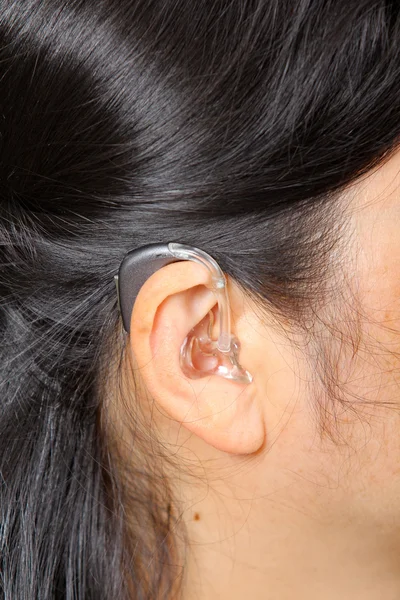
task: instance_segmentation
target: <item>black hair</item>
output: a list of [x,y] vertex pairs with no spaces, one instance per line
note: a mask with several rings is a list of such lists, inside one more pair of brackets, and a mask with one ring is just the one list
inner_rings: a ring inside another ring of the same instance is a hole
[[[398,143],[400,128],[399,5],[389,0],[189,0],[0,0],[0,475],[0,591],[6,600],[170,598],[175,582],[171,566],[175,549],[171,532],[171,495],[158,476],[157,455],[145,454],[146,432],[136,431],[138,448],[126,469],[119,464],[104,424],[105,394],[110,357],[123,355],[124,344],[113,277],[127,251],[151,242],[178,242],[194,245],[214,256],[226,273],[275,313],[302,324],[329,273],[330,257],[343,225],[342,192],[355,180],[389,156]],[[130,503],[133,515],[128,529],[124,516],[125,501]]]

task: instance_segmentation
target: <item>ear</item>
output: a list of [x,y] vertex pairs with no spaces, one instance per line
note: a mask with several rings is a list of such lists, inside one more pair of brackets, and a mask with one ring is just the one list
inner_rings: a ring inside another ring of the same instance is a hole
[[[168,416],[217,449],[234,454],[254,453],[262,446],[265,439],[263,413],[258,402],[254,384],[241,384],[218,375],[212,374],[193,380],[183,373],[180,363],[180,349],[190,330],[206,319],[210,310],[218,310],[215,294],[205,286],[209,281],[209,274],[202,266],[190,261],[180,261],[161,268],[146,281],[137,296],[131,318],[129,343],[143,382],[152,398]],[[207,371],[206,364],[202,367]]]

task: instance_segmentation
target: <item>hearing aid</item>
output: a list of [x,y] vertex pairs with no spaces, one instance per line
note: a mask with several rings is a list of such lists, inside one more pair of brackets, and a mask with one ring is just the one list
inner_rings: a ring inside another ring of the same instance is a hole
[[[215,260],[205,252],[197,248],[177,243],[162,244],[156,243],[143,246],[128,252],[120,264],[118,275],[114,276],[116,286],[119,310],[122,318],[123,327],[126,333],[130,332],[131,315],[137,295],[147,279],[159,269],[174,262],[190,260],[203,266],[210,272],[210,279],[206,287],[213,291],[216,297],[218,308],[217,318],[218,330],[218,337],[215,341],[211,338],[214,322],[214,314],[211,309],[208,314],[208,321],[202,321],[189,332],[180,349],[180,363],[183,373],[193,379],[213,374],[242,383],[251,383],[252,375],[239,364],[240,341],[231,333],[231,320],[229,299],[225,275]],[[200,355],[206,360],[199,361],[194,358]],[[202,368],[195,366],[201,362]],[[204,365],[208,365],[206,371]]]

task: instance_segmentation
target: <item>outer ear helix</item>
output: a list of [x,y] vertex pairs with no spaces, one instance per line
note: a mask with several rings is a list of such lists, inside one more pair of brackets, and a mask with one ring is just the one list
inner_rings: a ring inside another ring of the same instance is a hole
[[217,340],[212,340],[211,335],[213,320],[213,314],[210,310],[208,325],[202,322],[192,329],[181,347],[180,360],[182,369],[189,378],[198,378],[208,374],[216,374],[241,383],[248,383],[252,382],[252,376],[239,364],[238,359],[240,348],[239,340],[231,334],[230,308],[225,276],[218,264],[212,257],[200,249],[176,243],[167,244],[150,244],[128,252],[120,265],[119,272],[115,277],[119,307],[125,331],[129,333],[131,315],[135,301],[141,287],[150,276],[159,269],[171,263],[184,260],[191,260],[204,266],[210,272],[211,276],[209,288],[215,293],[218,305],[218,314],[219,334]]

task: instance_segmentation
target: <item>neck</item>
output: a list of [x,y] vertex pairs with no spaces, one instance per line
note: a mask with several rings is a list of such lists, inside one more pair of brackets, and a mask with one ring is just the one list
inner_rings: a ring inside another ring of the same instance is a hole
[[285,600],[359,600],[398,599],[400,595],[400,572],[396,560],[400,550],[398,525],[385,527],[380,522],[341,513],[343,494],[340,489],[313,483],[293,474],[265,492],[265,484],[250,486],[244,475],[245,465],[237,477],[243,483],[226,485],[222,476],[217,482],[209,478],[207,489],[198,485],[195,494],[192,481],[185,516],[190,543],[187,552],[186,573],[182,598],[186,600],[242,600],[247,597],[256,600],[276,599]]

